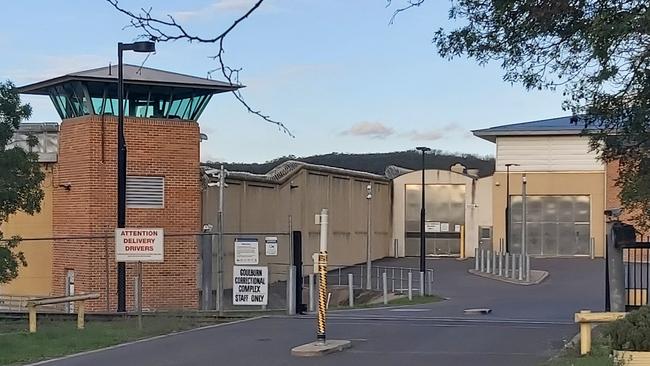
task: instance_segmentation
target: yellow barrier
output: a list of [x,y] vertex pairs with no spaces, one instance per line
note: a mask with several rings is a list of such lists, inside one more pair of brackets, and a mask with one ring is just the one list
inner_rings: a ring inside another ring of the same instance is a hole
[[612,322],[624,317],[628,313],[622,312],[607,312],[593,313],[588,310],[583,310],[579,313],[575,313],[574,321],[580,325],[580,351],[581,355],[588,354],[591,350],[591,337],[592,323],[603,323]]

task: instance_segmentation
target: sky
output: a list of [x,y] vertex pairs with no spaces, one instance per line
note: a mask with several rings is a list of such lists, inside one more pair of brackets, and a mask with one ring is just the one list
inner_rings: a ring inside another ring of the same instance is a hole
[[[394,0],[390,8],[381,0],[267,0],[227,38],[225,59],[231,66],[243,68],[239,79],[247,86],[241,91],[248,103],[286,125],[296,137],[291,137],[246,111],[231,94],[215,95],[199,120],[201,130],[209,136],[200,146],[203,161],[262,162],[286,155],[304,156],[334,152],[353,153],[401,151],[423,146],[451,152],[495,155],[495,145],[471,135],[471,130],[567,115],[561,108],[562,92],[532,91],[502,81],[503,72],[496,63],[482,66],[469,59],[447,60],[439,57],[431,40],[437,28],[459,26],[447,19],[450,1],[432,0],[401,14],[389,25],[393,11],[407,0]],[[19,86],[72,72],[116,64],[116,43],[134,41],[141,32],[127,27],[128,18],[114,9],[104,0],[25,0],[4,2],[0,40],[0,80],[10,79]],[[121,0],[119,5],[135,11],[152,8],[152,14],[163,17],[169,14],[190,31],[206,37],[217,35],[250,7],[252,0]],[[216,52],[216,45],[177,41],[157,44],[157,52],[146,59],[145,66],[204,77],[216,64],[208,57]],[[23,96],[33,107],[32,122],[61,121],[47,96]],[[125,53],[125,62],[139,65],[145,61],[144,54]]]

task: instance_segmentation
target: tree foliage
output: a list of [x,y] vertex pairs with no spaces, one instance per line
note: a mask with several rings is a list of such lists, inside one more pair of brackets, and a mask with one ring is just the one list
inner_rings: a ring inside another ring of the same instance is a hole
[[[10,82],[0,83],[0,224],[7,221],[9,216],[20,210],[32,215],[40,210],[40,204],[44,194],[40,187],[44,175],[39,166],[37,153],[26,150],[17,145],[10,146],[14,133],[18,128],[22,120],[28,118],[31,114],[31,107],[27,104],[21,104],[19,95],[13,90],[15,86]],[[19,267],[27,265],[23,253],[15,250],[21,238],[17,236],[5,239],[0,230],[0,283],[5,283],[17,277]],[[33,147],[38,143],[34,137],[30,137],[27,142],[28,147]]]
[[[446,58],[468,57],[482,64],[498,62],[504,70],[503,79],[508,82],[521,84],[529,89],[549,89],[562,91],[566,97],[563,107],[574,114],[574,122],[585,125],[590,130],[591,144],[605,162],[619,162],[620,175],[617,184],[621,190],[620,197],[623,204],[642,227],[650,228],[650,14],[648,8],[650,1],[634,0],[452,0],[448,18],[461,26],[451,29],[440,28],[432,39],[440,55]],[[419,6],[424,0],[410,0],[407,7]]]

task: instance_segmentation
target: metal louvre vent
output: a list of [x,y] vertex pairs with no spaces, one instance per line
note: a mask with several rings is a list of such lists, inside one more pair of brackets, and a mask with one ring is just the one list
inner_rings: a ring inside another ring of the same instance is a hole
[[127,207],[136,208],[164,208],[164,177],[142,176],[127,176],[126,189],[126,201]]

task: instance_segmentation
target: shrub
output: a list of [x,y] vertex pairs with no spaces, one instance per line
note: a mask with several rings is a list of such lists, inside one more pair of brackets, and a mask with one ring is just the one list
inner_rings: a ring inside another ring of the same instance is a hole
[[610,338],[612,349],[626,351],[650,351],[650,306],[644,306],[637,310],[630,313],[625,317],[611,324],[606,333]]

